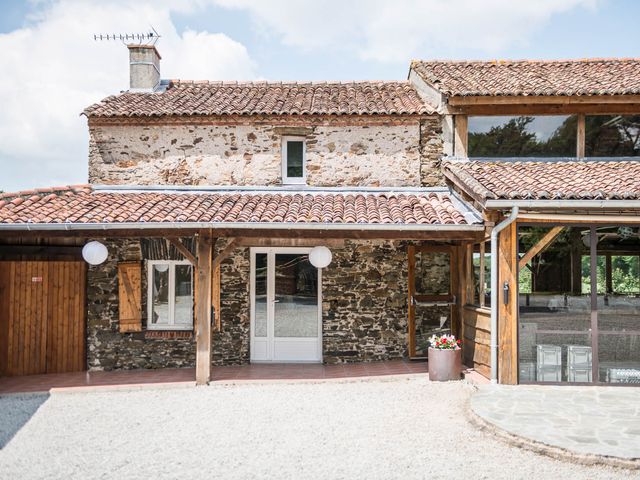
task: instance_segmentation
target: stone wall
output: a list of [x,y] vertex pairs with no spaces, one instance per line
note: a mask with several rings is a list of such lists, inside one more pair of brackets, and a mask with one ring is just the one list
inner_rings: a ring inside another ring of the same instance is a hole
[[[383,360],[407,356],[407,263],[406,242],[378,241],[347,241],[344,247],[332,249],[334,255],[332,265],[323,271],[322,303],[324,362],[331,363]],[[98,267],[89,267],[88,280],[87,350],[89,369],[108,369],[192,367],[195,361],[195,339],[190,335],[155,335],[152,339],[144,329],[147,317],[146,286],[146,265],[143,261],[143,332],[120,333],[118,327],[118,302],[117,263],[125,261],[142,261],[142,252],[156,260],[165,251],[167,258],[181,259],[174,250],[143,244],[138,240],[103,240],[111,253],[108,261]],[[249,249],[245,248],[223,262],[221,272],[221,310],[222,330],[213,334],[213,365],[245,364],[249,362],[250,332],[250,266]],[[447,266],[438,261],[428,273],[430,283],[440,281]],[[438,312],[423,311],[418,316],[418,325],[432,323]],[[220,242],[215,249],[223,249],[226,243]]]
[[440,116],[427,117],[371,123],[339,121],[310,124],[303,127],[285,127],[256,121],[248,124],[168,125],[159,124],[101,125],[90,125],[89,181],[98,184],[117,184],[242,185],[281,185],[281,137],[298,133],[306,138],[308,184],[314,186],[413,186],[442,184],[438,164],[442,149]]
[[[176,251],[161,240],[142,240],[126,239],[120,240],[98,239],[106,245],[110,253],[108,260],[102,265],[88,267],[87,314],[87,356],[88,368],[92,370],[103,370],[145,368],[193,367],[195,363],[195,340],[191,332],[146,331],[147,312],[147,268],[144,260],[173,259],[183,259]],[[249,249],[243,249],[221,265],[221,282],[224,287],[221,292],[221,316],[223,323],[222,331],[213,333],[213,365],[249,363]],[[118,321],[118,262],[140,261],[142,266],[142,314],[143,332],[120,333]],[[216,250],[224,248],[225,243],[221,241]]]
[[[113,240],[98,239],[109,248],[110,256],[103,265],[89,267],[87,283],[87,361],[89,370],[105,370],[122,369],[188,367],[193,366],[195,361],[195,346],[192,337],[183,335],[177,338],[147,338],[146,332],[120,333],[118,321],[118,262],[142,261],[140,240],[125,239]],[[143,264],[142,306],[143,326],[147,317],[146,298],[146,265]]]

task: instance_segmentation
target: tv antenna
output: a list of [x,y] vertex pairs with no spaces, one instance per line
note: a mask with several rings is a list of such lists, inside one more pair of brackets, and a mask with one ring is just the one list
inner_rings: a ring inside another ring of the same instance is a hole
[[129,44],[135,42],[139,43],[140,45],[144,44],[149,45],[155,45],[161,36],[155,29],[153,26],[150,26],[151,31],[143,33],[123,33],[117,34],[113,33],[101,34],[94,34],[94,41],[105,41],[120,40],[125,44]]

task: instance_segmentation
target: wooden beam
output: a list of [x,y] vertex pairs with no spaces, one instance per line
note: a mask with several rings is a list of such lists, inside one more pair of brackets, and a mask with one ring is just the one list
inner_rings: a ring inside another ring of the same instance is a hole
[[613,293],[612,269],[612,259],[611,254],[606,254],[605,259],[605,273],[606,293]]
[[640,103],[632,104],[545,104],[497,105],[469,105],[449,106],[450,113],[457,115],[461,114],[472,115],[483,115],[487,116],[496,115],[566,115],[583,113],[589,115],[632,115],[640,113]]
[[320,245],[335,248],[340,248],[344,246],[346,240],[342,239],[312,238],[294,238],[290,239],[278,238],[268,238],[261,237],[257,238],[236,238],[236,245],[239,247],[314,247]]
[[187,249],[179,238],[169,237],[168,239],[171,244],[182,254],[185,259],[189,261],[192,265],[196,266],[197,262],[196,257]]
[[[359,230],[355,224],[353,230],[328,230],[324,229],[314,230],[258,229],[239,229],[217,228],[213,229],[213,234],[217,237],[270,238],[279,239],[286,239],[321,238],[326,240],[331,239],[379,239],[402,240],[473,240],[482,238],[485,233],[481,230],[453,230],[449,231],[433,230],[399,231],[401,230],[383,231]],[[32,239],[53,238],[90,238],[94,239],[105,238],[167,238],[167,229],[122,229],[124,230],[47,231],[0,231],[0,239],[17,238]],[[199,230],[186,229],[184,230],[176,230],[175,234],[183,237],[198,235]]]
[[527,263],[536,255],[541,252],[550,245],[563,230],[565,228],[562,226],[554,226],[548,233],[526,252],[524,256],[519,260],[518,265],[518,270],[522,270]]
[[454,156],[457,157],[463,158],[468,156],[467,152],[468,142],[468,120],[466,115],[456,115],[454,118]]
[[577,158],[585,158],[585,145],[586,133],[585,114],[579,114],[577,117],[577,121],[576,154]]
[[[498,311],[498,371],[499,383],[506,384],[516,384],[518,380],[518,345],[517,341],[518,295],[517,270],[518,266],[517,253],[517,234],[516,221],[500,232],[499,241],[498,262],[499,266]],[[505,291],[503,287],[506,282],[508,289],[508,295],[505,299]]]
[[416,356],[415,315],[415,307],[413,303],[413,298],[415,294],[415,246],[409,244],[408,249],[408,267],[407,271],[408,279],[408,353],[410,358]]
[[448,98],[448,104],[452,106],[471,105],[512,105],[533,104],[540,105],[555,104],[570,105],[593,104],[635,104],[640,103],[640,95],[593,95],[571,96],[559,96],[555,95],[545,96],[490,96],[456,96]]
[[197,276],[195,296],[196,316],[196,385],[207,385],[210,379],[211,363],[211,270],[212,240],[208,231],[202,231],[198,237],[197,244]]
[[576,228],[570,229],[570,245],[571,279],[571,291],[573,295],[581,296],[582,282],[582,258],[583,246],[581,232]]
[[238,247],[236,240],[232,238],[226,246],[219,254],[215,256],[211,266],[211,270],[214,271],[220,267],[221,262],[227,258],[231,253],[231,252]]

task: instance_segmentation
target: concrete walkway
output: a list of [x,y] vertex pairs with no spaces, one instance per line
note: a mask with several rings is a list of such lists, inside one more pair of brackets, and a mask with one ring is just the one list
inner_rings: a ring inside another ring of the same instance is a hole
[[523,440],[554,447],[585,456],[600,456],[613,457],[640,466],[640,388],[547,386],[483,386],[470,400],[471,410],[483,421]]

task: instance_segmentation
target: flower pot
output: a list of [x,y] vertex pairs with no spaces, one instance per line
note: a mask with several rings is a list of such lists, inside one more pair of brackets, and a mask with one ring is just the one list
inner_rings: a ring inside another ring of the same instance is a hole
[[454,350],[452,349],[435,349],[430,347],[428,350],[428,359],[429,379],[432,381],[451,381],[460,379],[462,362],[461,361],[461,349]]

